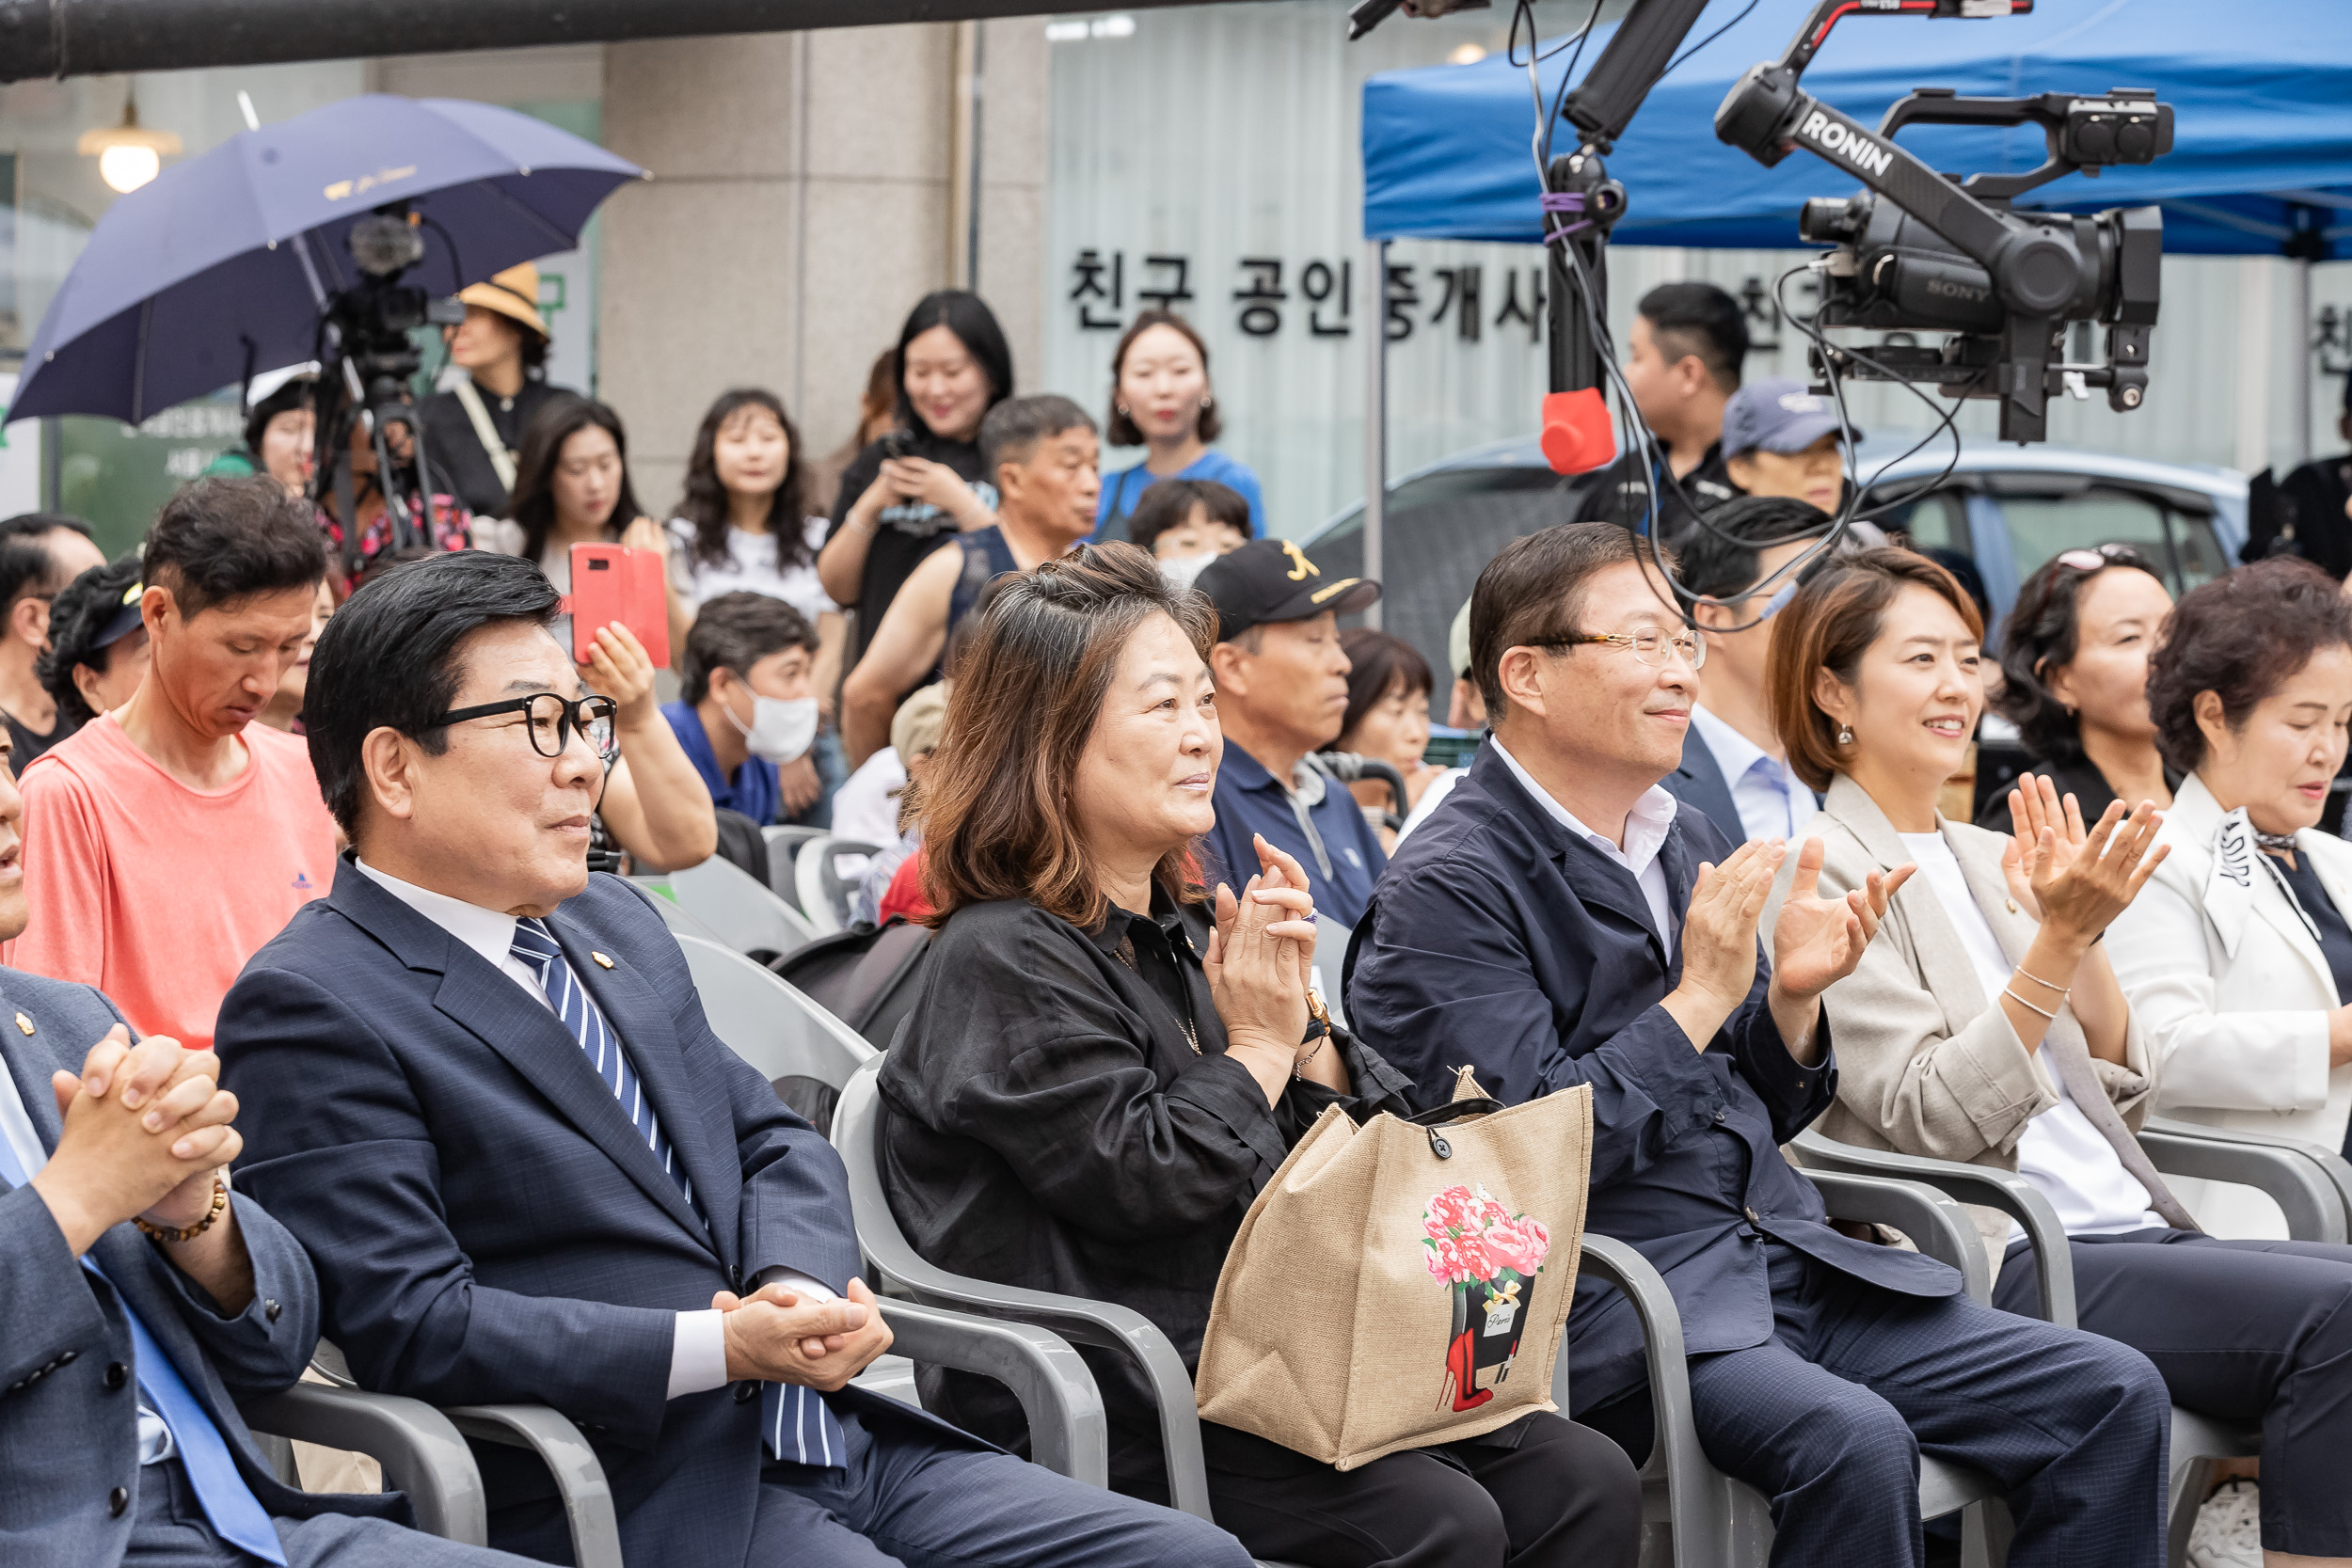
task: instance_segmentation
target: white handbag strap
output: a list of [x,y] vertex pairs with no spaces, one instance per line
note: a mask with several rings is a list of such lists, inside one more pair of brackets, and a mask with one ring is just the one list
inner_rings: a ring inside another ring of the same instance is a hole
[[502,488],[512,492],[516,475],[516,464],[498,433],[469,375],[456,382],[453,388],[454,394],[466,412],[479,441],[489,459]]

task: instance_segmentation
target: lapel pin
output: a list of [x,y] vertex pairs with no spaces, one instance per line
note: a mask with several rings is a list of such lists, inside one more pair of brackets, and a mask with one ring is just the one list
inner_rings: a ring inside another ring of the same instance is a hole
[[34,1023],[25,1013],[19,1011],[15,1015],[14,1022],[22,1034],[28,1037],[36,1033]]
[[2014,914],[2019,912],[2019,907],[2013,897],[2005,900],[2009,913]]
[[602,952],[591,950],[591,957],[594,962],[604,969],[611,970],[616,966],[613,958]]

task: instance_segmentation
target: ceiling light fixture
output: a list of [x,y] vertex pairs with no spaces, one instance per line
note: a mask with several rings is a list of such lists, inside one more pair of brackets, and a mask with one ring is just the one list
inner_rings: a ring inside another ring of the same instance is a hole
[[123,119],[118,126],[84,132],[76,144],[79,155],[98,157],[101,179],[114,191],[125,195],[145,185],[159,175],[163,155],[179,155],[183,150],[182,139],[174,134],[145,129],[138,122],[135,86],[127,87]]

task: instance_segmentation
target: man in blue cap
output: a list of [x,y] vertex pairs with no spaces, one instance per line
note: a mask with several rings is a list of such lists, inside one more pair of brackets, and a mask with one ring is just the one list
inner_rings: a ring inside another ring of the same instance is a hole
[[1722,446],[1727,476],[1747,496],[1797,499],[1835,515],[1843,497],[1846,439],[1859,442],[1862,433],[1844,423],[1833,400],[1812,392],[1796,380],[1773,377],[1748,384],[1733,393],[1724,405]]

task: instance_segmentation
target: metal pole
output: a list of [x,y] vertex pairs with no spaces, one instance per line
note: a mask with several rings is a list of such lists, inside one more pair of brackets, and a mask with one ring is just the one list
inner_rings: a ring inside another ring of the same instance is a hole
[[[1368,329],[1365,400],[1365,444],[1366,493],[1362,528],[1362,577],[1377,582],[1383,575],[1383,536],[1387,467],[1387,389],[1386,241],[1370,241],[1366,245],[1371,308],[1365,316]],[[1382,606],[1376,602],[1365,611],[1365,624],[1374,630],[1382,627]]]
[[2312,432],[2313,409],[2312,386],[2316,371],[2312,306],[2312,261],[2307,256],[2290,260],[2290,309],[2297,350],[2290,360],[2293,384],[2289,404],[2292,431],[2291,451],[2293,464],[2299,467],[2312,458]]
[[[1073,0],[0,0],[0,81],[398,55],[892,24],[944,22],[1098,8]],[[1200,0],[1121,0],[1128,10]]]

